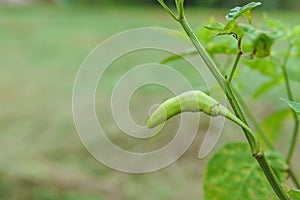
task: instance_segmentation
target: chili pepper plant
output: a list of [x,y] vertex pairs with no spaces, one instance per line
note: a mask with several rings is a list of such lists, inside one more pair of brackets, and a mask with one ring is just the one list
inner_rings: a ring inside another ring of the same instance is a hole
[[[173,9],[162,0],[156,0],[176,22],[180,24],[194,46],[193,50],[166,58],[163,62],[169,62],[189,56],[200,56],[226,95],[231,108],[227,108],[212,97],[201,91],[188,91],[164,102],[152,113],[147,125],[152,128],[183,112],[203,112],[208,115],[214,116],[221,115],[229,119],[241,127],[241,131],[245,136],[245,142],[227,143],[212,156],[208,162],[204,177],[204,196],[206,200],[226,200],[230,199],[251,200],[279,199],[284,200],[300,200],[300,183],[292,164],[294,154],[296,148],[299,130],[299,122],[300,104],[295,97],[299,95],[299,90],[295,89],[295,82],[299,85],[300,75],[300,25],[289,27],[276,20],[264,16],[265,27],[261,28],[256,25],[251,15],[251,10],[263,4],[259,2],[253,2],[231,9],[225,18],[225,23],[211,20],[196,32],[191,28],[185,16],[184,0],[174,0],[176,9]],[[268,116],[277,122],[292,115],[293,125],[290,132],[291,136],[286,156],[275,149],[273,128],[265,130],[264,125],[251,113],[252,109],[246,102],[235,81],[240,74],[236,72],[242,67],[246,67],[266,77],[266,81],[257,88],[254,94],[255,98],[270,92],[274,88],[283,86],[286,91],[280,96],[271,97],[281,99],[288,112],[284,115],[280,112],[275,112]],[[220,54],[228,58],[227,63],[221,63],[216,57]],[[273,48],[277,42],[284,43],[281,48]]]

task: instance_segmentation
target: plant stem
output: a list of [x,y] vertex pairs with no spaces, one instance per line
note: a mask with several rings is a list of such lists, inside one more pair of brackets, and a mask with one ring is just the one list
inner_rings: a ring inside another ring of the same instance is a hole
[[[235,93],[240,104],[242,108],[253,124],[256,130],[260,135],[262,139],[265,143],[269,149],[274,150],[275,150],[275,148],[273,144],[271,142],[267,136],[261,128],[253,115],[249,108],[245,102],[245,100],[241,97],[240,92],[235,92]],[[235,89],[234,91],[236,91]]]
[[184,17],[184,0],[176,0],[175,3],[176,1],[176,5],[179,15],[179,19],[185,18]]
[[171,9],[167,6],[163,0],[157,0],[164,9],[170,14],[173,19],[177,20],[177,18]]
[[215,78],[220,86],[225,92],[229,100],[229,102],[234,106],[232,106],[235,112],[242,121],[247,124],[245,119],[234,95],[229,85],[222,75],[214,62],[208,54],[201,43],[200,42],[187,22],[184,16],[182,18],[177,20],[181,25],[185,31],[198,52],[204,61]]
[[294,122],[294,126],[293,133],[291,141],[291,144],[289,148],[286,160],[287,163],[290,164],[291,160],[292,157],[296,146],[298,135],[299,124],[298,117],[297,113],[295,111],[291,111],[293,112]]
[[234,73],[237,67],[239,62],[242,55],[242,51],[238,50],[240,51],[238,52],[236,58],[234,62],[234,64],[228,77],[227,81],[230,83],[234,75]]
[[266,158],[263,153],[262,151],[260,154],[254,155],[254,156],[258,162],[262,169],[265,175],[272,187],[275,192],[279,198],[281,200],[288,200],[289,198],[281,186],[280,183],[277,178],[273,171],[269,165]]
[[[288,152],[286,160],[287,163],[290,164],[296,145],[298,136],[299,122],[298,116],[296,112],[292,109],[291,110],[293,115],[294,121],[294,127],[291,141]],[[289,80],[288,74],[286,68],[289,56],[292,49],[292,45],[289,46],[289,47],[283,63],[282,67],[281,67],[283,75],[285,82],[285,86],[287,91],[288,99],[292,101],[293,101],[293,97]]]
[[[226,80],[225,82],[225,93],[235,113],[240,120],[248,126],[248,123],[237,100],[233,91],[230,84]],[[260,152],[260,148],[261,148],[258,142],[256,141],[251,140],[251,137],[248,137],[253,133],[251,133],[246,129],[242,127],[249,144],[251,148],[252,152],[252,154],[258,154],[256,153]]]
[[212,59],[211,58],[206,51],[203,46],[198,39],[189,25],[185,19],[185,18],[183,15],[182,18],[177,19],[177,20],[181,25],[187,34],[191,41],[195,47],[197,51],[201,56],[203,60],[208,67],[211,72],[216,79],[221,88],[224,89],[224,80],[223,76]]
[[[183,14],[182,17],[177,20],[181,25],[185,31],[198,52],[201,56],[204,61],[207,65],[209,69],[212,73],[216,79],[221,88],[224,90],[232,107],[238,118],[242,120],[246,125],[248,125],[244,116],[232,91],[229,83],[225,80],[223,76],[220,72],[216,65],[206,51],[203,46],[200,42],[187,22]],[[251,139],[250,134],[247,130],[243,128],[244,131],[247,139],[251,147],[253,155],[254,154],[259,152],[259,146],[256,142]]]
[[[227,96],[232,107],[238,118],[247,125],[247,122],[238,103],[234,94],[230,86],[229,82],[226,81],[216,66],[213,61],[207,53],[203,46],[200,42],[187,22],[183,14],[177,20],[181,25],[187,34],[194,45],[198,52],[221,87],[225,92],[226,96]],[[253,133],[247,133],[247,129],[243,128],[249,144],[252,150],[254,156],[259,163],[264,173],[270,184],[280,200],[288,200],[288,197],[281,186],[277,178],[272,170],[263,154],[259,154],[263,151],[259,145],[259,144],[254,143],[248,136]]]
[[284,76],[286,88],[288,96],[289,97],[292,102],[293,100],[293,96],[291,91],[290,82],[289,84],[289,79],[286,68],[289,57],[290,54],[292,49],[292,45],[291,44],[288,48],[287,53],[284,59],[282,66],[282,72]]
[[[231,81],[233,77],[235,71],[237,67],[241,57],[243,53],[242,54],[241,45],[241,39],[239,39],[238,43],[238,47],[239,51],[237,54],[235,61],[228,79],[226,79],[224,83],[225,85],[225,92],[234,111],[240,120],[241,119],[248,127],[248,125],[247,121],[239,104],[236,97],[235,98],[235,93],[231,87]],[[251,147],[253,155],[260,151],[260,146],[257,140],[251,142],[251,134],[249,134],[249,130],[246,129],[242,126],[244,132]]]
[[290,173],[291,179],[292,179],[294,183],[298,190],[300,188],[300,184],[298,180],[297,176],[294,172],[292,168],[290,166]]

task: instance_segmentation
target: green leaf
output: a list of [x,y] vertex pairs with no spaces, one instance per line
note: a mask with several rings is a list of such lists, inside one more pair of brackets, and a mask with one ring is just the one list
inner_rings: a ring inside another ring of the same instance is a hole
[[[215,36],[215,33],[212,31],[208,29],[204,26],[200,26],[198,30],[197,31],[197,36],[201,42],[202,41],[205,44],[213,39],[213,36]],[[207,23],[208,25],[214,23],[215,19],[213,18],[211,18]]]
[[[234,35],[237,40],[244,38],[249,40],[242,40],[242,48],[244,52],[252,52],[252,54],[259,58],[268,57],[271,53],[271,48],[275,41],[282,37],[285,32],[280,29],[264,30],[258,29],[251,25],[241,23],[237,23],[234,21],[230,21],[225,25],[221,23],[217,22],[211,21],[212,22],[204,27],[209,30],[217,33],[217,36],[223,35]],[[215,37],[213,38],[219,38]]]
[[217,22],[213,22],[215,21],[212,19],[209,24],[204,26],[207,29],[211,31],[217,32],[217,35],[231,35],[235,34],[238,38],[242,37],[243,34],[238,26],[238,24],[234,21],[230,21],[225,25],[221,23]]
[[[232,199],[237,200],[278,199],[273,191],[261,169],[255,159],[251,155],[248,144],[244,143],[229,143],[220,149],[208,162],[204,178],[204,194],[206,200],[225,200]],[[281,180],[288,174],[281,170],[286,167],[286,164],[280,165],[284,162],[279,154],[274,152],[269,154],[268,159],[273,169]]]
[[300,200],[300,190],[291,190],[288,192],[289,196],[293,199],[291,200]]
[[248,4],[241,7],[239,7],[239,6],[232,9],[230,11],[226,16],[226,19],[232,21],[230,20],[234,20],[240,16],[244,14],[248,14],[246,13],[248,12],[254,8],[259,6],[263,4],[260,2],[250,2],[252,3],[248,3]]
[[205,45],[206,50],[211,54],[236,54],[238,50],[237,46],[237,42],[233,37],[223,36],[216,36],[209,42]]
[[271,48],[275,41],[280,38],[283,34],[285,32],[278,30],[263,30],[257,29],[251,25],[245,24],[240,23],[239,26],[241,29],[242,33],[252,41],[253,47],[253,55],[258,56],[256,57],[262,58],[270,55],[271,51]]
[[278,62],[275,61],[277,60],[270,58],[272,57],[267,57],[263,58],[259,58],[248,60],[244,60],[244,64],[245,64],[252,69],[257,71],[266,76],[268,76],[274,78],[278,77],[279,72],[280,68],[276,66],[278,66]]
[[[233,22],[229,22],[225,27],[222,23],[214,22],[214,19],[211,19],[208,25],[204,26],[204,28],[200,30],[198,34],[200,39],[204,41],[205,47],[209,54],[213,55],[216,54],[236,54],[238,50],[238,43],[237,39],[232,36],[236,34],[239,38],[241,36],[236,33],[232,31],[235,31],[237,32],[235,28],[236,26],[237,25]],[[245,48],[248,49],[248,45],[246,43]]]
[[225,29],[225,25],[221,23],[217,22],[213,22],[213,23],[203,26],[209,30],[220,32],[224,31]]
[[299,114],[300,114],[300,103],[291,101],[287,99],[283,98],[280,99],[282,100],[289,105],[289,107]]

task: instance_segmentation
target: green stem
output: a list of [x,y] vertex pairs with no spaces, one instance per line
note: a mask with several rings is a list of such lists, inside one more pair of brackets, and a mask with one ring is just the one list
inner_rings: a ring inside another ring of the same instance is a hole
[[212,59],[211,58],[206,51],[203,46],[198,39],[189,25],[185,19],[185,18],[183,15],[182,18],[177,20],[181,25],[187,34],[191,41],[195,47],[197,51],[201,56],[203,60],[208,67],[211,72],[216,79],[221,88],[224,89],[224,80],[223,76]]
[[228,77],[227,81],[230,83],[234,75],[234,74],[239,62],[242,55],[242,51],[239,51],[237,54],[236,58],[234,62],[234,64],[230,73]]
[[300,187],[300,183],[299,183],[297,175],[295,173],[291,167],[290,168],[290,173],[291,179],[292,179],[294,183],[298,190]]
[[262,151],[260,154],[254,155],[254,156],[258,162],[262,169],[265,175],[272,187],[275,192],[279,198],[281,200],[288,200],[289,198],[283,189],[279,181],[271,168],[268,163],[266,158],[263,153]]
[[[241,41],[239,38],[239,46],[238,44],[239,51],[236,57],[235,61],[228,79],[224,82],[225,86],[225,92],[233,109],[235,113],[238,117],[240,119],[248,126],[248,125],[247,121],[239,104],[236,97],[234,92],[232,88],[231,87],[231,81],[233,77],[235,71],[237,67],[240,60],[242,53],[243,55],[241,48]],[[248,130],[243,128],[244,132],[251,147],[253,155],[260,151],[260,146],[258,143],[258,142],[251,141],[251,137],[247,137],[250,135]]]
[[294,120],[294,126],[291,142],[291,144],[289,148],[286,160],[287,163],[290,164],[291,160],[292,157],[296,146],[298,135],[299,124],[298,117],[297,113],[294,111],[292,111]]
[[[225,92],[234,111],[239,119],[240,119],[247,125],[246,120],[238,103],[232,90],[229,83],[226,81],[204,48],[185,19],[183,14],[182,17],[177,19],[177,20],[181,25],[191,40],[198,52],[221,87]],[[262,168],[264,173],[273,189],[277,195],[281,200],[289,200],[287,195],[281,186],[277,178],[268,164],[266,159],[263,154],[261,156],[260,152],[262,152],[261,148],[260,148],[259,144],[255,144],[249,137],[249,134],[245,128],[243,128],[249,144],[251,147],[254,156],[259,163]]]
[[185,18],[184,17],[184,0],[176,0],[175,3],[176,1],[176,5],[179,15],[179,19]]
[[290,54],[292,49],[292,45],[290,45],[287,51],[287,53],[284,59],[282,66],[282,71],[285,81],[285,83],[287,91],[288,97],[289,97],[291,101],[293,101],[293,97],[290,85],[288,74],[286,68],[289,57]]
[[[299,126],[299,121],[297,113],[292,109],[291,110],[293,115],[294,121],[294,127],[291,141],[288,152],[286,160],[287,163],[290,164],[296,145],[299,131],[298,132]],[[283,63],[282,67],[281,67],[283,75],[285,82],[285,86],[287,91],[288,99],[292,101],[294,100],[293,97],[289,80],[288,74],[286,68],[289,56],[292,49],[292,45],[289,46],[289,47]]]
[[239,101],[242,108],[253,124],[256,130],[260,135],[262,139],[265,143],[269,149],[274,150],[275,150],[275,148],[273,144],[271,142],[267,136],[261,128],[253,115],[249,108],[245,102],[245,100],[241,97],[240,92],[235,92],[236,95],[238,100]]
[[[258,140],[257,139],[255,134],[245,122],[241,121],[238,117],[230,112],[227,112],[223,115],[227,118],[234,122],[245,130],[245,134],[249,143],[251,147],[253,155],[256,154],[257,154],[261,151]],[[254,144],[254,146],[253,146],[250,144]]]
[[[248,125],[244,116],[233,93],[229,84],[224,78],[222,74],[220,72],[216,65],[206,51],[203,46],[200,42],[187,22],[183,14],[182,17],[177,20],[181,25],[185,31],[198,52],[199,53],[213,75],[216,79],[221,88],[224,90],[234,111],[237,115],[237,117],[241,119],[246,125]],[[249,135],[251,134],[246,132],[248,131],[243,128],[247,139],[251,147],[253,154],[259,152],[259,144],[254,143],[254,142]]]
[[[230,82],[229,84],[226,80],[225,82],[225,93],[229,101],[229,102],[238,118],[244,123],[248,126],[247,120],[246,119],[239,104],[231,87]],[[248,130],[242,127],[243,130],[250,146],[252,151],[252,154],[257,154],[259,151],[260,153],[260,146],[258,142],[254,142],[249,135],[251,135]]]
[[164,0],[157,0],[164,9],[170,14],[173,19],[177,20],[177,18],[171,9],[165,4]]

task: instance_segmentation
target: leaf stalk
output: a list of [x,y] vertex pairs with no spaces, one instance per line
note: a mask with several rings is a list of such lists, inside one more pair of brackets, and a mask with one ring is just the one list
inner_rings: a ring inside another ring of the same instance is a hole
[[[290,163],[296,146],[299,130],[299,121],[298,114],[292,109],[291,108],[292,115],[293,113],[294,122],[294,126],[293,130],[292,137],[289,148],[288,153],[286,159],[286,161],[289,165]],[[283,63],[282,67],[281,67],[285,83],[285,85],[287,92],[288,98],[290,101],[294,101],[294,100],[290,84],[289,77],[287,71],[287,65],[288,59],[292,49],[292,45],[289,46],[289,47]]]

